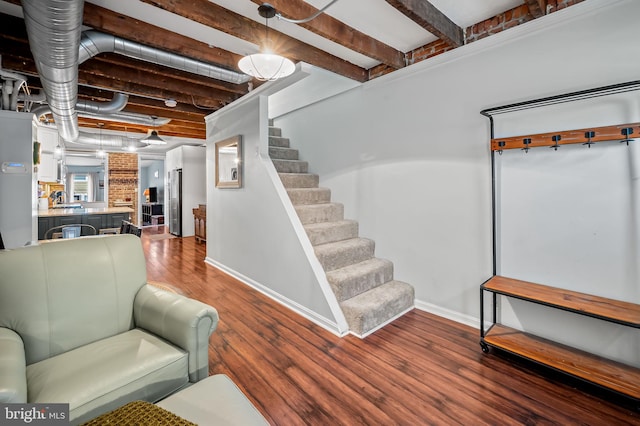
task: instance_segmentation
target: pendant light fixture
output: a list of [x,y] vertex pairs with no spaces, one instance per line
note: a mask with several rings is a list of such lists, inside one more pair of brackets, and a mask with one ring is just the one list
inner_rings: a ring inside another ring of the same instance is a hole
[[[152,130],[151,134],[142,140],[146,143],[150,145],[163,145],[167,143],[166,141],[159,137],[159,136],[156,130]],[[157,118],[157,116],[151,116],[151,117],[153,121],[153,127],[156,127],[155,121]]]
[[96,153],[97,157],[101,159],[105,157],[107,155],[106,154],[103,148],[102,141],[102,129],[104,125],[104,123],[98,123],[97,125],[99,128],[99,136],[100,146]]
[[293,61],[269,51],[267,47],[269,43],[268,32],[268,20],[276,15],[276,11],[274,7],[269,4],[265,3],[258,7],[259,15],[265,18],[265,40],[263,44],[263,52],[246,56],[241,59],[238,64],[241,71],[261,81],[271,81],[291,75],[296,70]]

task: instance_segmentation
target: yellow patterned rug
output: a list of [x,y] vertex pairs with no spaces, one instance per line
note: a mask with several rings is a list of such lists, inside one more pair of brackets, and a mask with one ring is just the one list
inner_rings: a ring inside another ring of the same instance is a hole
[[101,426],[105,425],[116,426],[139,426],[143,425],[166,426],[196,426],[195,424],[184,419],[160,407],[145,401],[133,401],[119,408],[107,413],[103,414],[92,420],[83,424],[82,426]]

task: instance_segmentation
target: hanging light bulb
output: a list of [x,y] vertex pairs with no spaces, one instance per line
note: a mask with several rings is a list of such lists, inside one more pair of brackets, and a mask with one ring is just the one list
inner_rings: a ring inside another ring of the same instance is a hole
[[[159,136],[156,130],[152,130],[150,134],[150,135],[145,138],[141,139],[146,143],[152,145],[163,145],[167,143],[166,141],[159,137]],[[157,127],[156,126],[155,120],[157,119],[157,116],[151,116],[151,117],[153,121],[153,127]]]
[[[238,63],[238,65],[241,71],[261,81],[271,81],[291,75],[295,70],[295,65],[291,60],[271,52],[265,47],[262,52],[243,57]],[[269,42],[268,35],[268,19],[276,16],[276,11],[274,7],[266,3],[259,6],[258,11],[260,15],[265,18],[265,39],[264,46],[268,46]]]
[[60,140],[60,136],[58,136],[58,142],[55,148],[54,154],[54,158],[56,159],[60,159],[63,157],[64,151],[63,147],[61,145]]

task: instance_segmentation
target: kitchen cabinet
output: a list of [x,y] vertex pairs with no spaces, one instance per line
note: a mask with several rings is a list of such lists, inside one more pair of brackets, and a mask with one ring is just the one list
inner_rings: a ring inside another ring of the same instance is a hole
[[101,229],[120,228],[122,221],[130,221],[133,210],[128,208],[116,208],[94,209],[89,208],[87,209],[66,209],[63,211],[59,211],[52,209],[46,212],[42,212],[38,218],[38,239],[44,239],[46,232],[53,227],[66,225],[81,224],[92,225],[96,230],[98,234]]
[[81,223],[93,226],[98,233],[102,228],[109,228],[106,223],[106,219],[108,215],[83,215]]
[[53,153],[45,152],[41,152],[40,158],[40,162],[37,173],[38,181],[45,182],[55,182],[57,179],[57,163],[58,161]]
[[113,214],[107,215],[107,216],[106,220],[107,224],[105,227],[110,228],[120,228],[122,221],[130,221],[131,217],[129,213],[116,213],[118,214]]
[[58,135],[56,130],[42,127],[38,127],[37,133],[40,144],[40,163],[37,169],[37,180],[43,182],[56,182],[58,177],[57,175],[58,161],[55,157],[55,148],[58,143]]
[[52,217],[38,217],[38,240],[43,240],[45,235],[46,231],[55,226],[54,223],[54,218]]

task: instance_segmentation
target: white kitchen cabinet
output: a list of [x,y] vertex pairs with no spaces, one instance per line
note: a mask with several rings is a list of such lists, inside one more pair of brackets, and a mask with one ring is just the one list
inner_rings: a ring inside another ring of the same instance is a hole
[[54,154],[41,151],[40,164],[38,167],[37,178],[38,176],[38,181],[45,182],[56,182],[57,176],[57,160]]
[[57,178],[57,171],[58,159],[55,158],[55,148],[58,143],[58,135],[56,130],[40,126],[39,126],[37,131],[38,137],[38,142],[40,142],[40,163],[38,167],[37,176],[38,181],[45,182],[56,182]]

